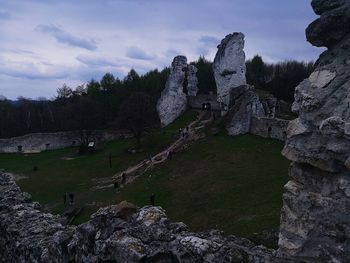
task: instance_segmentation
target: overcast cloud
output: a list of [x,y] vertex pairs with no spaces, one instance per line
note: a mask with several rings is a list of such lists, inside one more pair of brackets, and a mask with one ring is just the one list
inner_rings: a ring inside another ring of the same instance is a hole
[[34,98],[44,96],[49,98],[55,95],[56,89],[65,83],[73,87],[86,82],[93,78],[99,80],[107,71],[122,79],[132,67],[142,74],[154,68],[162,68],[171,64],[173,57],[179,54],[187,56],[189,61],[195,60],[201,55],[213,60],[220,40],[233,31],[242,32],[246,35],[246,44],[245,51],[248,59],[259,53],[267,62],[275,62],[289,59],[306,60],[315,60],[323,50],[312,47],[305,39],[305,27],[316,18],[310,6],[310,1],[300,0],[175,0],[109,0],[99,1],[77,0],[73,1],[65,0],[18,0],[14,1],[0,0],[0,94],[12,99],[22,96]]

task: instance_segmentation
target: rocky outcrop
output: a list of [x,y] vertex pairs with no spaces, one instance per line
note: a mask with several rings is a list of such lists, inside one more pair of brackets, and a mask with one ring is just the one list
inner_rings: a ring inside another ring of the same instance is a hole
[[231,91],[231,96],[234,97],[234,105],[230,108],[226,117],[226,130],[229,135],[237,135],[249,133],[251,124],[251,118],[254,117],[260,118],[266,116],[263,105],[260,101],[258,96],[253,89],[245,86],[241,86],[233,91]]
[[197,75],[198,69],[193,65],[188,65],[187,72],[187,95],[190,96],[197,96],[198,90],[198,79],[196,73]]
[[183,91],[183,85],[185,78],[187,67],[187,58],[184,56],[178,56],[173,59],[171,70],[170,74],[167,80],[165,89],[162,91],[160,99],[158,100],[157,107],[158,114],[161,122],[161,126],[163,127],[171,123],[185,111],[187,106],[187,99],[186,95]]
[[62,225],[62,217],[41,213],[39,203],[32,202],[29,194],[21,192],[10,174],[0,172],[0,262],[271,262],[273,251],[256,245],[245,239],[232,236],[225,237],[222,232],[216,230],[200,233],[190,232],[187,226],[182,223],[171,223],[162,208],[158,207],[147,206],[140,209],[125,201],[117,205],[102,208],[92,215],[89,221],[76,227]]
[[232,104],[231,91],[236,88],[246,85],[246,80],[245,76],[246,72],[245,61],[245,54],[243,50],[244,46],[244,35],[241,33],[234,33],[229,35],[228,35],[222,40],[220,45],[218,46],[218,50],[213,63],[213,69],[217,87],[218,100],[224,107],[228,107]]
[[283,153],[292,163],[290,170],[291,181],[286,185],[286,192],[283,198],[279,244],[279,255],[297,260],[316,262],[350,262],[350,222],[349,218],[350,200],[350,172],[349,168],[350,138],[350,25],[350,2],[343,0],[312,0],[314,11],[321,16],[306,29],[307,39],[316,46],[325,46],[329,49],[322,54],[317,62],[315,71],[296,88],[293,110],[299,113],[299,118],[291,122],[288,128],[288,138]]
[[251,120],[250,128],[249,133],[252,134],[262,137],[267,138],[271,138],[276,139],[281,141],[285,141],[286,139],[287,129],[289,122],[290,121],[282,119],[276,118],[260,118],[252,117]]

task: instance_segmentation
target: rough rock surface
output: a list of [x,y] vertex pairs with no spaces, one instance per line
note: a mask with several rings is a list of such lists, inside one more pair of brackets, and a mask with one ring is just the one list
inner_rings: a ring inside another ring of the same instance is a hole
[[288,138],[283,153],[289,160],[293,161],[290,170],[291,181],[287,183],[283,201],[278,255],[308,262],[350,262],[350,220],[349,216],[350,206],[350,173],[349,169],[350,139],[350,20],[350,1],[340,0],[313,0],[312,5],[315,11],[320,17],[308,27],[306,32],[308,41],[317,46],[325,46],[329,49],[322,54],[317,62],[315,71],[296,88],[293,110],[299,112],[299,118],[291,122],[288,128]]
[[198,69],[193,65],[188,65],[187,72],[187,83],[188,81],[187,90],[187,95],[190,96],[197,96],[198,90],[198,79],[196,73],[197,75]]
[[165,89],[162,92],[160,99],[158,100],[157,107],[158,114],[160,118],[161,124],[163,127],[171,123],[185,111],[187,106],[187,97],[183,90],[183,83],[185,78],[185,74],[187,67],[187,58],[184,56],[178,56],[173,59],[171,70],[170,74],[167,80]]
[[218,101],[224,105],[222,106],[228,107],[232,104],[231,91],[236,88],[246,85],[246,79],[245,54],[243,50],[244,46],[244,35],[241,33],[235,33],[227,35],[222,41],[220,45],[218,46],[218,50],[214,60],[213,67],[214,74],[216,82],[217,88]]
[[283,141],[287,140],[286,139],[287,129],[289,122],[290,121],[282,119],[274,118],[260,118],[252,117],[251,120],[250,130],[249,133],[260,136],[266,138],[270,138],[277,139]]
[[273,258],[273,251],[254,244],[246,239],[233,236],[224,236],[222,232],[216,230],[200,233],[193,233],[182,223],[171,223],[167,218],[163,209],[159,207],[146,206],[140,209],[126,202],[100,209],[93,215],[89,221],[76,227],[61,225],[61,217],[42,213],[38,203],[32,202],[29,194],[21,192],[11,175],[0,171],[0,262],[221,262],[271,262]]
[[235,98],[234,103],[230,109],[226,117],[226,130],[229,135],[237,135],[249,133],[251,124],[251,118],[254,117],[260,118],[266,116],[263,105],[260,101],[258,96],[253,89],[248,88],[245,86],[240,86],[240,87],[231,92],[231,96]]

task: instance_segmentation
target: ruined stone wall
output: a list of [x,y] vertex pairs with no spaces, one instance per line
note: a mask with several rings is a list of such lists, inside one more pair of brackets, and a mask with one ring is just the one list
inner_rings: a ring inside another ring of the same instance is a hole
[[[80,145],[81,139],[81,132],[77,131],[71,131],[67,132],[45,133],[36,133],[5,139],[0,139],[0,153],[14,153],[18,152],[18,146],[22,146],[22,152],[26,153],[35,152],[39,152],[44,150],[48,150],[59,149],[74,146]],[[89,137],[97,143],[107,141],[118,139],[122,137],[127,137],[131,135],[118,131],[99,130],[101,131],[93,131]]]
[[232,236],[225,237],[222,232],[215,230],[202,233],[192,233],[184,223],[171,223],[166,216],[164,210],[159,207],[146,206],[140,209],[125,201],[117,205],[102,208],[92,215],[89,221],[78,226],[63,226],[61,217],[41,212],[40,204],[31,201],[30,195],[22,192],[13,179],[11,175],[0,171],[0,263],[15,262],[151,262],[270,262],[273,251],[260,246],[256,246],[248,240]]
[[277,139],[282,141],[286,141],[287,127],[289,122],[290,121],[276,118],[260,118],[252,117],[251,122],[250,129],[249,133],[256,135],[266,138],[270,138]]
[[188,99],[188,104],[190,108],[195,109],[202,109],[203,104],[210,103],[211,107],[211,109],[217,111],[221,110],[219,102],[217,100],[217,96],[215,95],[210,95],[200,94],[202,95],[193,96],[189,96]]

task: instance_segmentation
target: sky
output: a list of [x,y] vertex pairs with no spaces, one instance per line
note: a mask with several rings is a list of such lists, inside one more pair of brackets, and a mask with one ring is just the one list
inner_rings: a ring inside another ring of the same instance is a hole
[[186,55],[189,61],[197,60],[200,55],[212,60],[215,56],[217,46],[226,35],[235,32],[243,32],[245,36],[245,51],[248,59],[257,54],[261,55],[265,61],[271,63],[292,59],[308,61],[315,60],[323,50],[311,46],[305,39],[305,27],[316,18],[308,0],[155,0],[0,0],[0,94],[12,100],[20,96],[35,99],[39,97],[53,98],[58,88],[65,84],[74,88],[93,79],[99,80],[108,71],[121,79],[133,68],[140,74],[156,68],[160,69],[170,65],[175,55]]

